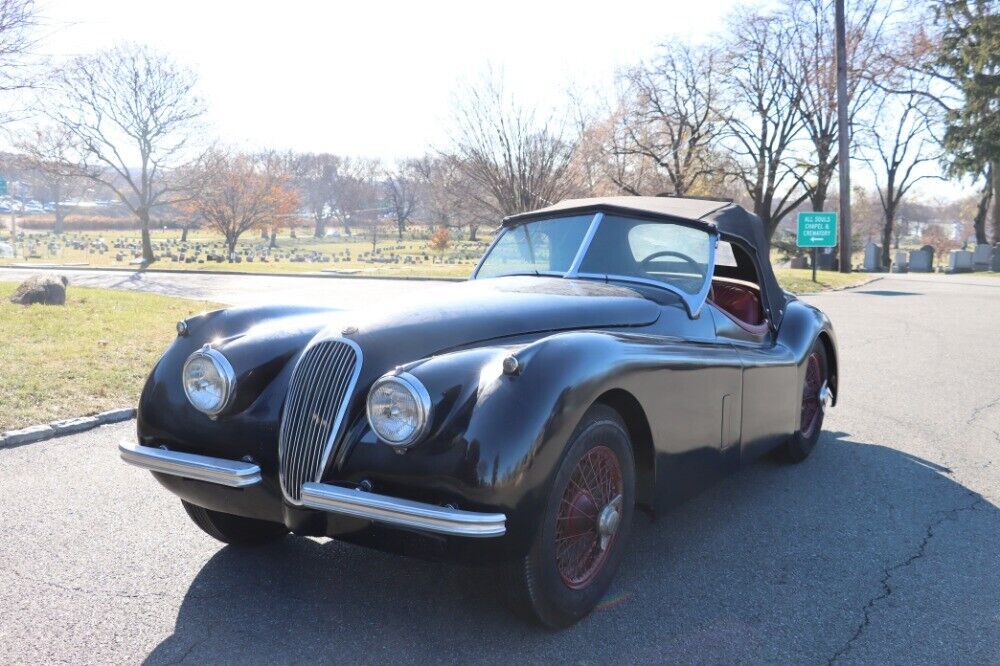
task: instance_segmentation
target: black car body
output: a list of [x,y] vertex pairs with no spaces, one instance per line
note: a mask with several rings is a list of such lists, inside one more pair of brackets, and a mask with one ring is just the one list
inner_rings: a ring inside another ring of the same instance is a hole
[[[325,536],[406,553],[502,564],[522,561],[540,538],[548,501],[570,444],[595,404],[612,411],[626,434],[633,462],[612,474],[621,488],[634,484],[628,502],[655,509],[669,506],[774,448],[801,460],[816,441],[824,408],[835,400],[838,376],[835,335],[825,314],[780,289],[770,266],[767,240],[757,217],[726,201],[657,197],[617,197],[569,201],[508,219],[470,281],[432,290],[423,300],[351,313],[318,307],[273,306],[219,310],[180,322],[178,337],[155,366],[143,390],[138,412],[138,442],[122,444],[122,457],[149,470],[168,489],[205,515],[237,516],[273,526],[275,532]],[[187,359],[204,349],[229,366],[229,393],[214,415],[198,410],[185,393]],[[388,427],[420,429],[419,440],[403,448],[383,442],[373,429],[365,409],[371,387],[387,374],[405,383],[384,415]],[[624,514],[619,508],[591,506],[591,494],[563,495],[569,512],[613,518],[616,525],[595,530],[603,550]],[[564,625],[586,612],[589,601],[558,616],[540,617],[547,624]],[[634,245],[656,247],[658,241],[669,247],[640,258]],[[571,258],[566,233],[580,239],[577,253]],[[532,222],[549,221],[562,237]],[[556,509],[556,520],[579,519]],[[668,246],[676,236],[686,251]],[[631,254],[613,249],[627,241]]]

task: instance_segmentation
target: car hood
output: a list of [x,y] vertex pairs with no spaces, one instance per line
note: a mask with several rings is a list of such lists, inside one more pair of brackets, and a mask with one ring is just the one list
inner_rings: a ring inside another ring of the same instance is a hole
[[488,340],[528,334],[578,329],[639,326],[652,324],[659,316],[659,307],[632,289],[600,282],[558,278],[517,276],[470,281],[432,289],[417,298],[367,309],[337,314],[335,322],[319,333],[318,338],[345,336],[344,331],[365,350],[376,350],[380,355],[391,349],[395,364],[414,360],[450,349]]

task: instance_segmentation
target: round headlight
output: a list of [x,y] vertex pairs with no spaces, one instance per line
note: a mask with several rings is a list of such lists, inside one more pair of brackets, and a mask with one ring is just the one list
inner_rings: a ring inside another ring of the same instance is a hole
[[423,437],[429,425],[430,397],[422,383],[414,377],[406,373],[395,375],[388,375],[377,380],[370,390],[367,401],[367,416],[371,426],[380,439],[394,447],[405,448],[413,445]]
[[187,398],[196,409],[210,416],[218,415],[227,405],[232,395],[235,382],[235,374],[231,365],[224,355],[206,345],[206,346],[191,354],[185,363],[182,374],[183,385]]

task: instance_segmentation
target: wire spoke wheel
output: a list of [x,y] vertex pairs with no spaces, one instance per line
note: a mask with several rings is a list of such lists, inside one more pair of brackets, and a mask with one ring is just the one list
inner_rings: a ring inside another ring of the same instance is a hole
[[601,570],[615,541],[622,512],[623,480],[621,466],[614,452],[606,446],[595,446],[582,457],[573,472],[562,497],[556,519],[555,550],[557,568],[562,581],[573,590],[588,586]]
[[817,351],[813,351],[808,358],[807,362],[806,375],[803,387],[801,415],[800,430],[802,437],[807,438],[811,437],[819,419],[821,407],[820,402],[820,393],[823,382],[821,358]]

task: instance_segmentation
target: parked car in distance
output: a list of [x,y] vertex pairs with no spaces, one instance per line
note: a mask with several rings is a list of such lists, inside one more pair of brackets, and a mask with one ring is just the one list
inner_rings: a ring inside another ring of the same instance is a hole
[[140,398],[136,439],[119,446],[125,461],[150,470],[161,484],[179,497],[195,525],[225,543],[247,546],[294,535],[323,536],[397,552],[497,566],[517,609],[544,626],[565,627],[586,616],[605,594],[622,559],[636,508],[663,510],[767,452],[797,463],[808,456],[818,441],[826,408],[837,399],[837,343],[827,316],[779,288],[768,259],[768,244],[759,219],[729,201],[659,197],[615,197],[566,201],[507,219],[469,281],[437,289],[425,300],[360,311],[278,305],[214,311],[178,322],[178,336],[153,369]]

